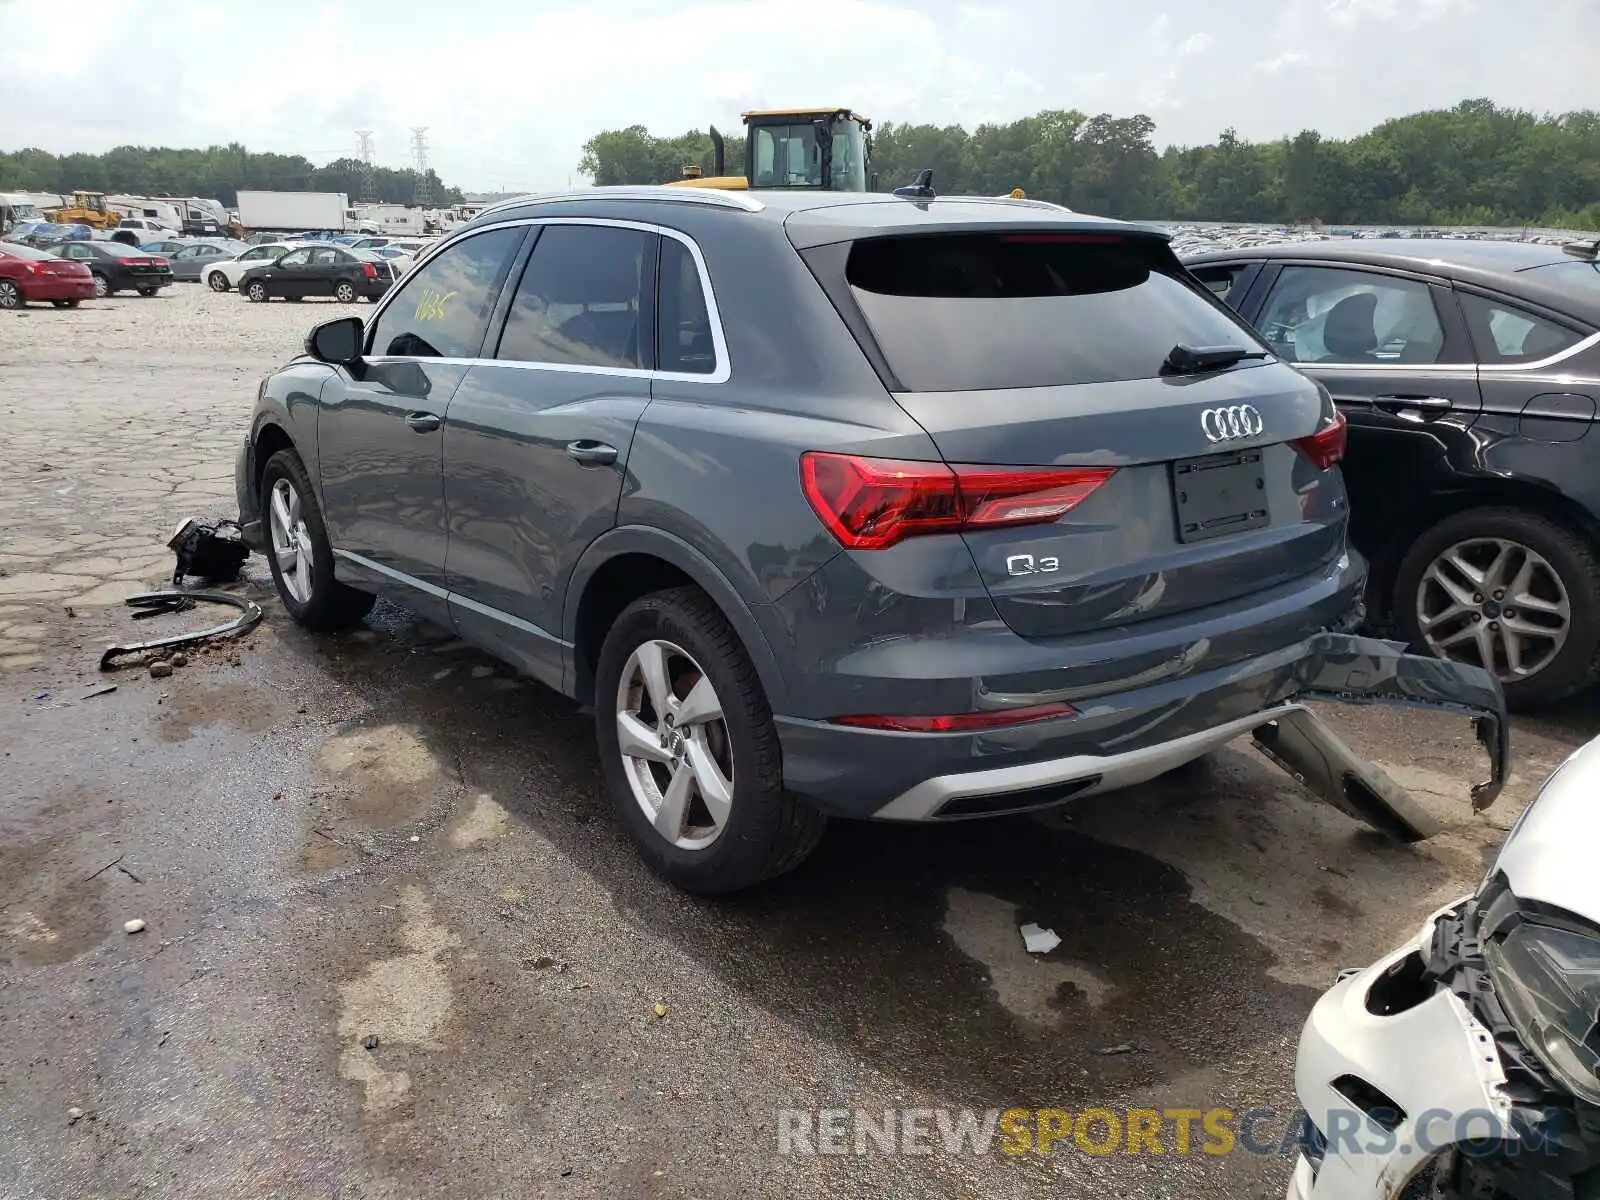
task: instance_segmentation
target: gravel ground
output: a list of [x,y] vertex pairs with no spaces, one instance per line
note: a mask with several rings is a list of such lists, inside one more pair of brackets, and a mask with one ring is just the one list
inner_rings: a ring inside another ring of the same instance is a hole
[[[1281,1196],[1287,1159],[1185,1154],[1038,1154],[780,1155],[778,1109],[1292,1107],[1293,1046],[1308,1008],[1339,967],[1368,962],[1474,881],[1531,788],[1596,726],[1593,697],[1516,727],[1516,777],[1488,815],[1470,813],[1464,787],[1483,770],[1462,720],[1351,709],[1333,715],[1342,730],[1446,820],[1446,832],[1420,847],[1394,847],[1319,805],[1242,746],[1132,793],[1088,800],[1052,817],[925,830],[836,825],[803,870],[753,894],[713,905],[676,895],[643,871],[602,803],[589,716],[387,604],[357,633],[314,639],[284,621],[255,562],[244,589],[262,598],[268,619],[245,641],[199,654],[165,680],[128,668],[104,696],[95,662],[106,641],[182,620],[131,623],[119,600],[165,573],[164,536],[182,515],[229,513],[232,459],[258,380],[335,304],[259,305],[181,285],[162,295],[0,316],[0,689],[0,1195],[735,1197]],[[1027,956],[1015,929],[1024,920],[1055,928],[1063,944],[1043,959]]]

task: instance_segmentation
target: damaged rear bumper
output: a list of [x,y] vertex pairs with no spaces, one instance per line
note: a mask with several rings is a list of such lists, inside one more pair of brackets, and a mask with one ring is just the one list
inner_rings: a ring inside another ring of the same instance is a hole
[[[1157,694],[1112,696],[1072,717],[998,733],[952,736],[850,731],[779,719],[784,738],[786,779],[804,779],[793,767],[828,754],[833,771],[905,780],[904,784],[847,814],[908,821],[957,819],[1031,810],[1148,781],[1249,732],[1266,755],[1328,803],[1402,841],[1431,837],[1441,826],[1397,781],[1354,752],[1306,706],[1311,701],[1390,704],[1460,713],[1468,717],[1489,760],[1488,777],[1472,786],[1472,805],[1481,811],[1499,795],[1509,769],[1509,731],[1504,699],[1496,679],[1481,669],[1407,653],[1399,643],[1325,632],[1236,674],[1209,690],[1180,692],[1175,680]],[[1258,703],[1208,723],[1194,719],[1209,706],[1220,713],[1241,694],[1255,694]],[[838,790],[822,806],[839,812]]]

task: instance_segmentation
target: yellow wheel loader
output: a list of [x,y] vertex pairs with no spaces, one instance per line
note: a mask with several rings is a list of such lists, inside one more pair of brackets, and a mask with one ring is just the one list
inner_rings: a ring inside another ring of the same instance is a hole
[[726,175],[724,139],[714,126],[709,130],[715,153],[714,174],[705,177],[697,166],[685,168],[684,177],[671,185],[731,190],[787,188],[865,192],[872,188],[870,120],[846,107],[836,107],[752,111],[741,114],[746,133],[745,175]]

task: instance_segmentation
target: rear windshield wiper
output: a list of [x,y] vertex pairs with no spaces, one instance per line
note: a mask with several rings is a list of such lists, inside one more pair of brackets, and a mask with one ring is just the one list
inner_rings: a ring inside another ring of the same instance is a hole
[[1162,366],[1163,374],[1193,374],[1226,368],[1248,359],[1266,359],[1269,355],[1265,350],[1250,350],[1245,347],[1227,345],[1196,347],[1179,342],[1170,350]]

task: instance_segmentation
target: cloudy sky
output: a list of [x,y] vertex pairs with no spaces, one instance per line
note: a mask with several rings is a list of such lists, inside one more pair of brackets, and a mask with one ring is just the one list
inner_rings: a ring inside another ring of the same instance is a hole
[[1560,111],[1600,103],[1600,0],[853,0],[808,5],[786,0],[533,0],[410,0],[145,2],[95,6],[93,18],[64,17],[39,0],[0,0],[0,149],[101,150],[123,143],[186,145],[239,141],[253,149],[303,153],[318,163],[355,151],[357,127],[373,129],[376,160],[395,167],[409,163],[410,126],[426,125],[432,163],[446,182],[466,188],[533,190],[567,184],[586,138],[599,130],[639,122],[662,134],[714,123],[728,129],[748,107],[845,104],[883,120],[973,123],[1010,119],[1044,108],[1150,114],[1160,143],[1206,141],[1230,124],[1249,138],[1270,138],[1310,127],[1345,136],[1388,117],[1477,96],[1539,111]]

